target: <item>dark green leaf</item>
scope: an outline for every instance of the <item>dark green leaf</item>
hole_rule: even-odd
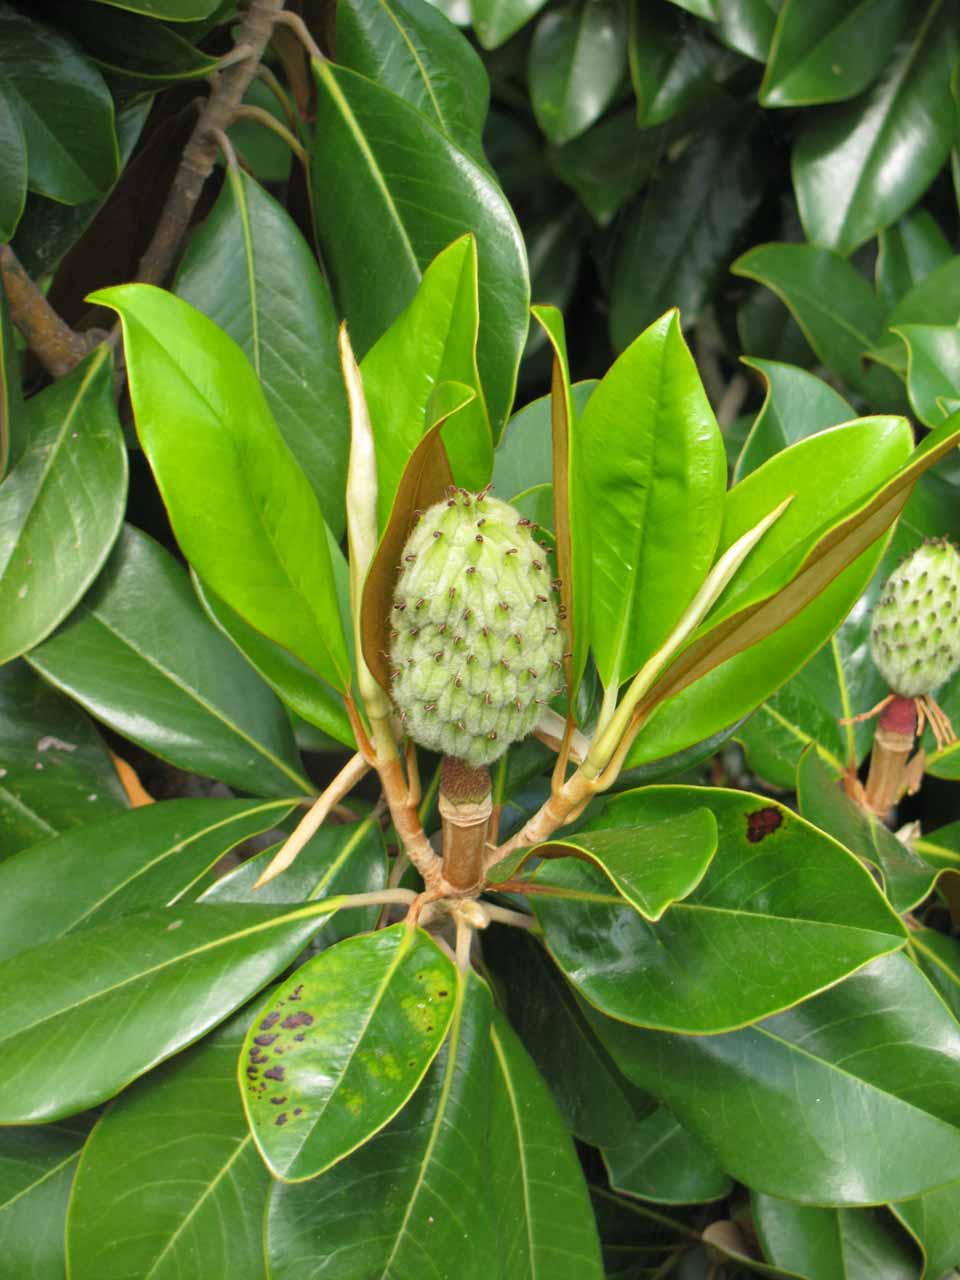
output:
[[[767,60],[774,34],[777,17],[784,0],[713,0],[718,36],[731,47],[746,56],[762,62]]]
[[[44,1128],[6,1128],[0,1132],[0,1244],[5,1268],[20,1280],[62,1280],[65,1273],[64,1228],[68,1199],[85,1135],[84,1130],[51,1125]]]
[[[851,1280],[851,1276],[881,1277],[885,1280],[920,1280],[916,1245],[886,1209],[832,1209],[795,1204],[760,1194],[752,1196],[752,1216],[766,1256],[773,1263],[806,1280]]]
[[[662,130],[638,130],[632,109],[624,108],[610,113],[579,137],[550,151],[551,167],[560,179],[576,192],[598,224],[606,227],[618,210],[652,173],[664,154],[666,143]]]
[[[756,1190],[804,1204],[852,1206],[912,1198],[956,1178],[960,1163],[960,1028],[923,977],[904,955],[885,956],[837,987],[755,1027],[723,1036],[696,1037],[647,1032],[591,1014],[591,1021],[622,1070],[639,1085],[659,1097],[732,1175]]]
[[[100,3],[129,10],[162,19],[177,22],[193,21],[205,18],[214,13],[222,5],[222,0],[99,0]]]
[[[325,1174],[321,1183],[292,1185],[275,1182],[268,1206],[264,1241],[272,1280],[303,1280],[305,1267],[317,1277],[326,1274],[339,1280],[370,1280],[374,1276],[411,1280],[448,1270],[464,1280],[522,1276],[526,1273],[501,1270],[499,1246],[491,1215],[488,1118],[491,1065],[489,1033],[491,1002],[488,989],[473,973],[468,973],[459,987],[448,1039],[407,1105],[383,1130]]]
[[[626,26],[624,12],[618,0],[595,0],[589,3],[549,10],[538,21],[530,46],[528,72],[531,105],[541,128],[552,143],[561,144],[580,135],[601,116],[616,94],[626,68]]]
[[[538,867],[533,883],[561,891],[557,896],[539,893],[531,898],[552,955],[582,995],[608,1015],[636,1024],[691,1033],[715,1033],[747,1024],[803,1000],[905,943],[904,929],[865,870],[852,855],[783,806],[748,793],[680,787],[651,787],[611,799],[589,827],[626,827],[685,814],[708,803],[718,823],[718,850],[698,886],[654,925],[626,906],[600,873],[571,858]]]
[[[86,714],[40,679],[21,661],[0,666],[0,860],[66,830],[106,817],[127,805],[126,797],[103,741]]]
[[[216,69],[218,60],[195,47],[191,42],[160,22],[128,12],[113,13],[106,20],[102,12],[86,5],[60,1],[62,6],[55,9],[55,16],[82,43],[87,54],[108,76],[138,81],[138,88],[210,76]]]
[[[910,932],[909,949],[915,960],[956,1017],[960,1022],[960,940],[931,929],[920,929]],[[916,847],[926,856],[941,848],[936,842],[941,833],[935,832],[930,840],[916,841]],[[955,874],[960,868],[960,850],[953,850],[953,863],[950,868]],[[959,829],[954,832],[954,836],[960,836]]]
[[[112,361],[108,349],[102,345],[84,364],[30,400],[27,407],[27,448],[0,488],[0,663],[29,650],[51,632],[80,599],[101,568],[120,529],[126,497],[127,460],[114,402]]]
[[[449,138],[482,165],[486,164],[480,139],[489,103],[489,85],[483,64],[466,38],[426,0],[378,0],[374,5],[348,0],[336,7],[336,52],[339,63],[390,90],[429,117]]]
[[[940,1280],[960,1260],[960,1181],[936,1191],[932,1191],[917,1199],[903,1202],[891,1206],[892,1211],[914,1238],[924,1255],[925,1263],[921,1280]]]
[[[546,0],[470,0],[469,7],[473,25],[479,42],[484,49],[492,50],[500,46],[544,6]]]
[[[919,283],[939,267],[952,259],[953,251],[936,221],[929,212],[921,207],[913,211],[882,232],[879,237],[875,279],[877,294],[888,308],[892,308]]]
[[[387,90],[353,73],[326,63],[316,65],[318,101],[312,164],[317,232],[340,306],[348,321],[357,356],[364,354],[412,299],[429,262],[455,238],[472,229],[478,243],[480,331],[477,361],[496,439],[512,404],[519,358],[527,335],[529,287],[523,242],[510,207],[492,179],[422,114]]]
[[[631,0],[628,52],[631,78],[637,99],[637,122],[645,128],[663,123],[703,103],[716,95],[725,66],[739,61],[727,54],[699,28],[667,10],[653,7],[639,0]]]
[[[789,445],[829,427],[850,421],[856,417],[855,411],[829,384],[802,369],[778,362],[745,357],[742,362],[760,374],[766,389],[764,402],[740,454],[734,472],[734,481],[738,482],[768,459]]]
[[[884,76],[866,98],[829,110],[800,129],[793,157],[794,182],[802,222],[809,240],[846,255],[902,215],[921,196],[945,162],[957,131],[957,114],[950,81],[957,43],[953,6],[935,0],[886,65]],[[878,32],[876,19],[870,25],[872,36]]]
[[[70,1203],[67,1228],[69,1271],[76,1280],[129,1280],[133,1276],[154,1280],[167,1276],[228,1277],[232,1280],[264,1280],[261,1222],[270,1180],[249,1133],[235,1084],[237,1055],[253,1011],[248,1008],[200,1045],[169,1062],[117,1099],[99,1120],[84,1149]]]
[[[0,1040],[8,1064],[0,1088],[1,1123],[36,1123],[71,1114],[109,1098],[142,1073],[194,1041],[238,1007],[291,962],[323,921],[324,907],[315,904],[295,909],[236,905],[192,905],[132,915],[18,954],[0,963],[0,980],[6,993],[5,1018]]]
[[[345,528],[344,497],[349,430],[346,400],[337,353],[337,320],[329,290],[311,249],[286,211],[250,175],[231,167],[216,204],[190,243],[177,277],[176,293],[208,316],[239,344],[256,372],[276,424],[311,484],[331,531],[340,539]]]
[[[26,442],[26,430],[25,409],[21,387],[20,364],[5,290],[0,283],[0,482],[20,457]],[[0,90],[0,165],[7,145],[3,139],[2,102],[2,90]],[[0,172],[0,193],[4,190],[5,179]],[[2,224],[0,224],[0,242],[4,239]]]
[[[143,806],[109,819],[93,822],[32,847],[0,865],[0,960],[28,948],[53,941],[82,928],[155,907],[171,905],[196,891],[216,861],[237,843],[279,823],[291,810],[292,803],[209,799],[184,799]]]
[[[0,243],[4,243],[12,238],[22,214],[27,190],[27,153],[22,124],[7,93],[0,86]]]
[[[456,967],[426,934],[399,923],[387,929],[350,938],[306,962],[263,1006],[247,1034],[241,1055],[242,1096],[255,1141],[274,1175],[292,1183],[315,1177],[360,1146],[397,1114],[417,1087],[441,1046],[454,1012],[458,982]]]
[[[609,325],[614,346],[620,350],[669,307],[678,306],[687,325],[695,321],[727,269],[739,237],[756,208],[760,193],[752,154],[741,128],[735,135],[726,130],[712,130],[695,140],[643,198],[624,232],[613,267]]]
[[[202,579],[249,623],[296,654],[337,689],[348,689],[351,677],[347,647],[340,622],[324,521],[313,491],[275,425],[257,378],[238,346],[212,322],[184,302],[151,286],[135,284],[98,292],[92,299],[117,310],[121,315],[131,393],[140,438],[155,473],[180,545]]]
[[[28,661],[44,676],[116,730],[183,769],[214,777],[254,794],[288,796],[314,789],[302,772],[289,721],[279,701],[207,619],[192,592],[188,574],[166,550],[140,531],[127,525],[99,581],[56,635],[29,653]]]
[[[767,107],[801,106],[843,100],[861,93],[885,67],[911,10],[909,0],[787,0],[780,12],[769,60],[760,91],[760,102]],[[869,31],[870,39],[861,38],[863,31]]]
[[[960,392],[960,329],[954,326],[918,324],[901,324],[892,331],[901,337],[907,348],[907,386],[911,404],[918,418],[927,426],[932,427],[941,424],[949,415],[943,401],[955,399]]]
[[[0,76],[8,102],[19,120],[27,150],[29,189],[68,204],[77,204],[104,194],[116,179],[119,163],[112,97],[97,68],[55,29],[35,23],[6,4],[0,11]]]
[[[660,1107],[650,1115],[636,1120],[633,1126],[620,1135],[617,1143],[601,1151],[612,1188],[622,1193],[666,1204],[690,1204],[720,1199],[730,1193],[732,1181],[700,1145],[665,1108]]]

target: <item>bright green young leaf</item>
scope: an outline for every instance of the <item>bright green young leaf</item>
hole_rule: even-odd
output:
[[[886,1208],[881,1207],[862,1209],[837,1209],[795,1204],[763,1194],[756,1194],[751,1198],[752,1216],[766,1257],[773,1263],[806,1280],[851,1280],[851,1276],[881,1277],[885,1280],[921,1280],[916,1245]]]
[[[0,860],[67,830],[107,817],[126,807],[127,800],[109,754],[93,723],[81,709],[37,677],[23,661],[0,666]]]
[[[585,831],[530,848],[527,856],[540,858],[577,857],[601,870],[625,901],[649,922],[658,922],[668,908],[687,897],[701,881],[717,848],[717,825],[712,813],[706,807],[672,816],[664,822]]]
[[[301,767],[289,720],[280,702],[204,614],[191,589],[188,574],[168,552],[144,533],[127,525],[98,582],[59,631],[28,654],[28,661],[47,679],[117,731],[182,769],[218,778],[251,794],[289,796],[314,790]]]
[[[594,1219],[577,1155],[546,1085],[518,1038],[500,1013],[495,1013],[493,1026],[492,1111],[489,1122],[491,1159],[489,1178],[495,1206],[495,1233],[502,1258],[501,1275],[526,1280],[546,1275],[557,1280],[601,1280],[603,1273]]]
[[[933,216],[920,206],[883,231],[879,236],[875,280],[877,295],[888,308],[892,308],[921,281],[953,258],[953,250]]]
[[[527,405],[512,416],[494,456],[493,479],[494,492],[501,500],[512,502],[517,495],[536,486],[551,485],[553,477],[551,395],[545,395]],[[598,384],[593,379],[572,384],[570,389],[575,422],[580,418],[592,392]]]
[[[363,386],[376,444],[379,528],[385,529],[405,466],[428,426],[427,418],[433,391],[444,382],[456,382],[474,390],[476,398],[451,416],[441,435],[457,483],[477,491],[488,482],[492,465],[492,440],[490,423],[477,369],[478,303],[477,244],[471,235],[461,237],[442,252],[426,268],[414,298],[361,361]]]
[[[27,150],[22,125],[12,102],[4,90],[0,87],[0,243],[5,243],[12,238],[21,217],[27,192]]]
[[[0,284],[0,482],[18,460],[26,443],[25,409],[21,387],[20,364],[5,290]],[[9,145],[3,138],[3,97],[0,89],[0,166],[3,163],[4,148]],[[2,219],[4,214],[0,208],[0,243],[4,238]],[[5,179],[0,171],[0,193],[4,190]]]
[[[486,51],[496,49],[525,24],[544,6],[546,0],[469,0],[470,16],[479,42]]]
[[[942,406],[942,397],[955,398],[960,392],[960,328],[949,326],[917,324],[901,324],[892,331],[901,337],[907,349],[907,387],[912,407],[920,420],[929,428],[938,425],[949,416]]]
[[[107,346],[102,346],[74,371],[31,399],[26,410],[27,447],[0,489],[0,662],[5,662],[37,645],[67,615],[99,572],[119,531],[126,499],[127,459],[114,402],[112,361]]]
[[[743,129],[716,128],[699,136],[640,200],[638,208],[625,226],[611,273],[610,330],[614,347],[620,351],[668,308],[678,307],[687,325],[696,320],[722,278],[743,231],[755,211],[761,194],[753,155]]]
[[[266,984],[293,960],[322,922],[326,910],[322,904],[292,908],[233,905],[189,905],[131,915],[21,953],[0,963],[0,980],[7,995],[0,1045],[7,1056],[7,1069],[0,1085],[1,1123],[38,1123],[72,1114],[112,1097],[131,1081],[203,1035]]]
[[[385,930],[351,937],[310,960],[279,988],[260,1010],[244,1042],[239,1069],[244,1105],[256,1143],[274,1175],[292,1183],[315,1177],[359,1147],[388,1122],[411,1097],[440,1048],[454,1012],[458,982],[454,965],[426,934],[400,923]]]
[[[134,1276],[158,1280],[176,1276],[228,1277],[232,1280],[264,1280],[261,1223],[270,1180],[252,1140],[235,1085],[236,1058],[253,1011],[248,1007],[204,1042],[167,1063],[114,1101],[100,1118],[83,1151],[70,1201],[67,1229],[69,1271],[76,1280],[127,1280]]]
[[[336,6],[336,52],[338,63],[387,88],[428,116],[449,138],[481,165],[486,165],[481,138],[489,102],[489,86],[484,65],[467,39],[426,0],[378,0],[373,6],[354,0]]]
[[[528,272],[522,238],[509,204],[491,177],[442,133],[427,117],[384,88],[349,71],[326,63],[316,65],[318,100],[312,163],[317,236],[358,357],[366,353],[413,298],[428,264],[460,235],[473,230],[478,250],[480,328],[477,361],[495,440],[511,408],[520,356],[527,336],[529,289]]]
[[[639,1030],[590,1012],[589,1019],[625,1074],[661,1099],[732,1175],[755,1190],[803,1204],[855,1206],[912,1198],[955,1179],[960,1163],[960,1029],[930,985],[904,955],[885,956],[835,988],[757,1026],[723,1036],[679,1036]]]
[[[660,1107],[651,1114],[637,1120],[634,1125],[621,1134],[617,1143],[601,1150],[611,1187],[621,1193],[660,1203],[683,1205],[717,1200],[731,1193],[732,1181],[703,1148],[681,1125],[666,1108]]]
[[[325,524],[311,486],[280,435],[253,370],[233,340],[191,306],[153,286],[134,284],[97,292],[92,300],[117,310],[122,320],[131,394],[141,442],[153,468],[180,545],[200,577],[250,624],[294,653],[337,689],[348,689],[351,677],[347,648],[338,613]]]
[[[908,947],[913,958],[960,1022],[960,940],[937,931],[923,928],[911,932]],[[931,841],[917,841],[915,847],[926,856],[930,856],[931,847],[942,853],[942,846],[935,844],[941,832],[935,832]],[[960,873],[960,848],[947,851],[953,853],[953,862],[950,870]],[[953,832],[955,838],[960,835],[960,828]],[[955,829],[959,824],[952,824]]]
[[[599,118],[616,95],[627,65],[625,15],[618,0],[599,0],[576,7],[551,9],[538,20],[530,45],[528,67],[528,78],[531,105],[542,130],[553,144],[562,144],[580,135]]]
[[[305,720],[345,746],[355,749],[355,740],[342,696],[323,681],[304,663],[291,652],[265,636],[244,620],[194,574],[193,579],[194,591],[209,619],[240,651],[247,661],[288,707]]]
[[[624,904],[599,872],[572,858],[543,864],[533,881],[560,893],[538,893],[531,899],[552,956],[583,996],[606,1014],[635,1024],[690,1033],[717,1033],[756,1021],[828,987],[878,957],[904,946],[905,931],[866,871],[845,849],[784,807],[749,793],[681,787],[652,787],[614,797],[589,826],[628,827],[688,814],[707,803],[717,820],[719,849],[697,887],[654,925]]]
[[[278,824],[291,810],[292,802],[207,799],[182,799],[147,805],[67,832],[35,846],[0,864],[0,960],[31,947],[54,941],[77,930],[151,908],[170,905],[194,893],[216,861],[239,842]]]
[[[797,773],[797,788],[800,814],[810,822],[833,836],[848,849],[877,868],[881,873],[887,896],[894,910],[902,914],[919,904],[929,893],[937,877],[938,871],[907,848],[877,817],[853,802],[843,793],[838,776],[820,758],[812,745],[803,753]]]
[[[14,1275],[32,1280],[57,1280],[65,1274],[64,1224],[71,1187],[86,1134],[84,1127],[49,1125],[42,1128],[6,1128],[0,1131],[0,1245],[5,1267]]]
[[[891,1205],[893,1214],[913,1237],[924,1256],[925,1264],[920,1280],[940,1280],[960,1258],[960,1182],[955,1182],[939,1190],[930,1192],[920,1198]]]
[[[885,67],[883,76],[867,96],[821,114],[800,129],[793,155],[793,176],[801,219],[809,240],[846,255],[899,217],[917,201],[944,164],[956,134],[956,105],[949,84],[958,41],[951,4],[934,0],[925,11],[916,9],[918,20]],[[871,36],[877,35],[878,22],[871,22]],[[874,39],[861,45],[872,48]]]
[[[369,1280],[373,1275],[403,1280],[426,1276],[455,1258],[458,1280],[481,1280],[500,1275],[490,1203],[488,1113],[492,1054],[489,1037],[491,998],[487,986],[471,972],[457,982],[449,1035],[416,1091],[396,1117],[357,1150],[326,1172],[321,1183],[293,1185],[275,1181],[268,1205],[264,1240],[272,1280],[301,1280],[305,1265],[318,1276],[326,1272],[340,1280]]]
[[[27,151],[29,189],[63,203],[73,205],[104,195],[118,176],[119,162],[112,95],[99,71],[77,47],[53,28],[34,22],[8,5],[0,11],[0,81],[4,86],[6,99],[19,120]]]
[[[860,94],[884,68],[911,11],[910,0],[786,0],[779,16],[759,98],[765,107],[795,107],[843,100]],[[862,38],[865,31],[869,31],[869,39]]]
[[[860,357],[880,337],[886,322],[885,308],[866,281],[852,265],[832,250],[808,244],[773,243],[757,246],[739,257],[730,268],[733,274],[758,281],[770,289],[786,304],[820,361],[840,374],[848,385],[864,393],[875,405],[886,406],[897,404],[900,390],[890,371],[873,366],[864,371]]]
[[[741,362],[759,373],[765,385],[765,398],[737,461],[733,481],[738,482],[764,462],[791,444],[832,426],[853,420],[857,416],[850,404],[823,380],[795,366],[774,361],[743,357]]]
[[[650,326],[617,360],[594,391],[577,426],[586,510],[590,513],[592,558],[591,573],[590,642],[604,686],[626,682],[663,643],[699,589],[714,559],[723,516],[726,464],[721,435],[674,309]]]
[[[337,319],[329,289],[310,247],[286,210],[248,174],[231,166],[216,204],[191,241],[177,276],[176,293],[210,318],[239,344],[259,378],[268,406],[285,441],[311,483],[329,528],[340,539],[344,529],[344,494],[349,430],[345,395],[337,354]]]

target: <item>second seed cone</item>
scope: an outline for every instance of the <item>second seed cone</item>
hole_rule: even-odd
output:
[[[514,508],[485,494],[457,490],[423,514],[405,546],[393,609],[391,653],[393,697],[410,737],[419,744],[476,766],[492,762],[512,743],[530,734],[540,710],[562,687],[562,640],[547,554],[532,536],[531,525]]]

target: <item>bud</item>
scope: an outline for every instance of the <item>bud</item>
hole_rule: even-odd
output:
[[[960,553],[947,539],[924,543],[908,556],[887,580],[875,611],[871,631],[871,651],[875,664],[893,692],[904,697],[918,697],[930,693],[944,683],[960,666]]]
[[[418,744],[477,766],[489,763],[532,730],[540,710],[562,687],[562,642],[547,554],[532,537],[531,526],[514,508],[485,494],[456,490],[421,516],[403,551],[392,617],[392,693],[408,734]]]

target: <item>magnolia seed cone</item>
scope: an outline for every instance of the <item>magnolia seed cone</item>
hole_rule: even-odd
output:
[[[555,601],[558,584],[551,581],[546,551],[533,539],[531,524],[512,507],[489,496],[458,490],[422,514],[404,549],[392,616],[391,662],[393,698],[410,737],[420,745],[476,766],[491,763],[512,743],[530,734],[542,707],[560,690],[562,682],[562,640]]]
[[[947,539],[925,543],[908,556],[887,580],[875,611],[871,631],[871,649],[874,662],[893,692],[905,697],[916,697],[930,693],[946,681],[960,665],[960,553]]]

